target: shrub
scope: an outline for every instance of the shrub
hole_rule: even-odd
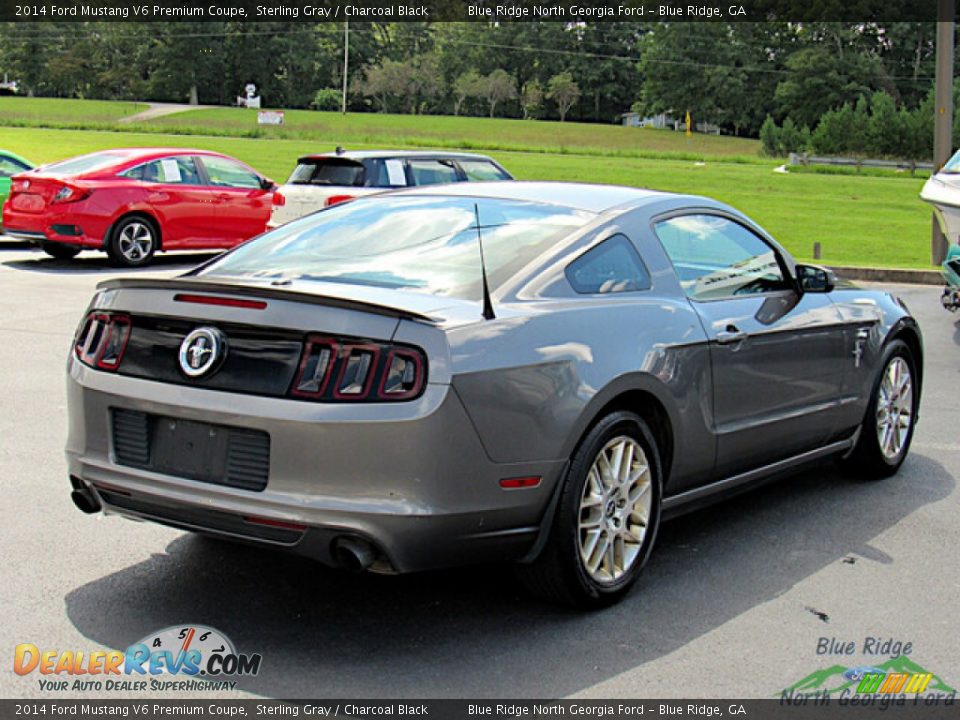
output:
[[[310,105],[312,109],[320,111],[335,111],[341,109],[342,105],[342,94],[340,90],[329,88],[323,88],[317,91]]]

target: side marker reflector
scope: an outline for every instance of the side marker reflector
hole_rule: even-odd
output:
[[[308,527],[302,524],[254,516],[246,516],[242,519],[247,523],[292,530],[301,531],[305,531]]]
[[[539,476],[530,476],[526,477],[506,478],[499,481],[501,488],[506,489],[517,489],[538,487],[543,479]]]

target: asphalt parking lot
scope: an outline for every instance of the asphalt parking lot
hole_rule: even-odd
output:
[[[179,623],[202,623],[222,630],[241,651],[262,653],[262,672],[225,697],[439,698],[444,697],[623,697],[646,698],[771,697],[810,674],[833,665],[877,664],[888,658],[861,653],[865,638],[911,642],[911,660],[955,688],[960,687],[960,657],[956,645],[956,599],[960,593],[960,539],[957,480],[960,475],[960,323],[939,306],[940,287],[895,286],[920,321],[926,341],[926,368],[921,418],[911,455],[898,476],[881,483],[853,482],[828,464],[666,524],[645,575],[626,601],[603,612],[583,616],[541,604],[518,589],[508,568],[486,567],[402,577],[347,575],[300,559],[201,538],[159,526],[83,515],[71,504],[62,449],[65,435],[64,365],[73,333],[97,282],[120,273],[96,253],[65,263],[0,238],[0,398],[0,474],[6,498],[0,507],[0,546],[3,550],[0,697],[103,697],[102,693],[53,694],[39,689],[37,673],[20,678],[10,670],[15,644],[30,642],[43,649],[76,650],[121,649],[151,632]],[[166,256],[140,274],[171,275],[185,270],[201,256]],[[823,637],[856,642],[854,657],[817,655]]]

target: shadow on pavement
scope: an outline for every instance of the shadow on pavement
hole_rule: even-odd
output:
[[[148,266],[140,268],[126,268],[112,265],[106,255],[101,253],[81,254],[70,260],[54,259],[37,249],[32,258],[26,259],[8,260],[2,264],[14,269],[47,274],[118,274],[147,273],[179,268],[188,270],[216,256],[217,252],[165,253],[156,255]],[[18,251],[25,249],[19,246]],[[0,247],[7,245],[3,242]]]
[[[20,251],[29,249],[34,246],[30,243],[25,241],[19,241],[4,235],[0,235],[0,251],[13,251],[15,250]]]
[[[956,481],[940,464],[915,452],[897,477],[878,484],[848,480],[829,464],[665,524],[647,569],[637,588],[620,605],[594,614],[576,614],[538,602],[519,589],[508,567],[483,567],[400,577],[352,575],[323,568],[308,560],[190,535],[180,536],[162,553],[73,590],[64,598],[69,618],[83,635],[102,645],[121,649],[152,631],[180,623],[206,623],[228,634],[240,652],[259,652],[264,656],[260,676],[239,682],[242,689],[269,697],[558,697],[573,693],[667,654],[785,592],[811,574],[854,553],[868,562],[893,563],[894,559],[869,545],[872,539],[924,505],[941,500],[951,493]],[[821,622],[800,605],[790,611]]]

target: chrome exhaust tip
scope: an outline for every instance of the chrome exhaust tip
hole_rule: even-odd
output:
[[[377,550],[368,542],[359,538],[347,536],[336,538],[333,543],[333,555],[338,566],[352,572],[360,572],[368,569],[377,560]]]

